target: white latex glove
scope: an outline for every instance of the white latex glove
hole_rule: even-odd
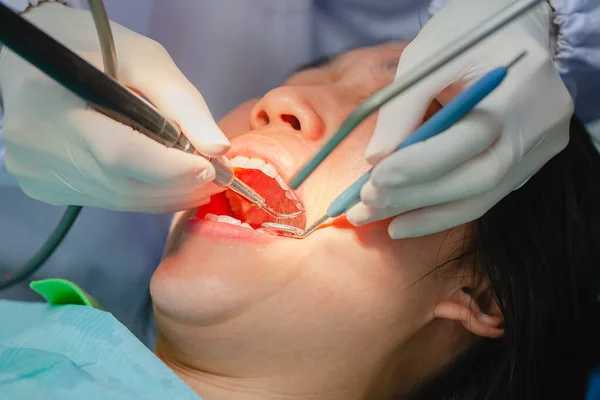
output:
[[[441,231],[479,218],[504,197],[523,184],[568,143],[570,119],[573,113],[573,101],[553,66],[549,50],[551,46],[550,23],[551,9],[545,2],[539,7],[495,34],[386,105],[380,112],[374,135],[366,150],[366,158],[374,167],[371,180],[362,188],[361,202],[347,213],[348,220],[357,225],[396,216],[388,226],[392,238],[414,237]],[[396,76],[400,76],[446,45],[456,37],[508,4],[510,0],[453,0],[430,21],[402,54]],[[519,55],[525,49],[528,54],[512,68],[504,82],[469,115],[440,135],[392,154],[396,147],[418,127],[430,103],[436,98],[442,105],[447,104],[468,86],[496,67],[505,65]]]
[[[72,94],[10,51],[4,49],[0,55],[0,89],[5,115],[3,133],[6,149],[6,167],[16,178],[23,191],[31,197],[54,205],[77,205],[92,206],[115,210],[163,213],[194,207],[207,202],[210,194],[219,190],[211,182],[216,174],[212,165],[203,157],[164,147],[136,131],[90,109],[84,101]],[[116,24],[112,24],[119,65],[119,80],[127,86],[140,92],[169,118],[177,123],[198,151],[207,156],[223,155],[230,144],[213,119],[202,96],[176,66],[166,51],[158,43]],[[99,42],[91,14],[85,11],[72,9],[59,4],[48,3],[27,12],[23,15],[41,29],[99,68],[103,69]]]

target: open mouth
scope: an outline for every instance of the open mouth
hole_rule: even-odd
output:
[[[290,190],[282,176],[272,164],[263,159],[255,157],[251,158],[237,155],[229,161],[236,177],[251,187],[264,198],[267,204],[280,213],[288,214],[303,210],[303,206],[294,192]],[[276,219],[264,211],[255,207],[233,191],[227,190],[211,197],[210,203],[199,208],[196,217],[200,219],[230,224],[265,233],[260,227],[264,222],[275,222],[303,229],[306,227],[306,215],[303,213],[294,218],[286,219]]]

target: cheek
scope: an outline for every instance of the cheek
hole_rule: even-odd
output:
[[[336,342],[340,332],[344,332],[344,340],[353,342],[358,346],[383,346],[409,336],[429,314],[434,289],[430,285],[431,279],[418,280],[426,273],[424,243],[420,241],[393,241],[387,237],[385,223],[374,223],[357,230],[342,227],[321,230],[303,241],[281,241],[264,249],[206,241],[190,236],[161,263],[152,280],[151,291],[154,303],[162,312],[177,320],[202,324],[219,324],[234,316],[246,315],[251,324],[245,327],[250,335],[266,323],[277,340],[287,338],[302,340],[310,338]],[[371,342],[374,337],[378,338],[376,343]]]
[[[327,161],[328,167],[344,180],[345,185],[344,188],[352,183],[372,167],[367,162],[364,157],[365,151],[374,131],[377,117],[378,116],[374,115],[369,117],[358,126],[334,151],[331,156]]]
[[[249,121],[252,109],[259,99],[252,99],[243,103],[230,112],[221,119],[218,124],[221,129],[229,139],[232,139],[246,133],[250,130]]]
[[[193,210],[189,210],[175,213],[172,220],[170,227],[166,245],[163,253],[163,257],[166,257],[179,249],[184,239],[185,239],[183,227],[183,223],[192,216],[196,211],[192,209]]]
[[[304,288],[304,309],[310,315],[325,312],[330,323],[347,332],[354,330],[357,335],[382,334],[389,338],[407,335],[430,317],[430,312],[435,304],[438,289],[434,280],[429,278],[422,279],[430,270],[428,256],[419,241],[397,242],[392,244],[385,231],[385,223],[362,227],[360,231],[331,229],[324,231],[322,236],[314,238],[317,242],[312,251],[312,265],[305,267],[310,273]]]
[[[311,207],[307,207],[309,220],[318,218],[317,214],[321,215],[334,199],[351,185],[371,167],[366,161],[364,157],[365,150],[374,128],[376,118],[369,118],[357,129],[350,134],[332,153],[306,182],[305,187],[305,199],[309,199]]]

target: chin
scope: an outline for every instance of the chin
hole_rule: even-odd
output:
[[[293,239],[270,237],[265,239],[241,240],[235,237],[235,232],[226,234],[219,232],[219,227],[212,226],[200,228],[194,226],[199,222],[180,217],[172,231],[170,249],[155,272],[150,287],[153,302],[160,312],[181,323],[200,325],[218,324],[243,314],[245,310],[273,296],[284,288],[303,271],[303,261],[307,255],[303,254],[306,243]],[[218,231],[218,236],[212,231]],[[198,233],[195,229],[203,230]]]

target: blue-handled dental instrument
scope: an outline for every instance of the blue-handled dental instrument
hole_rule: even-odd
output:
[[[397,147],[396,152],[412,145],[429,139],[445,131],[468,114],[472,110],[486,97],[501,84],[511,67],[525,56],[527,52],[523,52],[506,66],[496,68],[489,72],[433,116]],[[277,232],[281,235],[300,239],[306,237],[316,230],[320,225],[330,218],[335,218],[344,214],[355,205],[360,202],[360,193],[363,186],[371,177],[371,169],[363,175],[335,199],[328,208],[326,213],[305,230],[278,223],[262,223],[262,228]]]
[[[375,93],[361,103],[344,121],[335,133],[319,150],[288,182],[288,186],[293,190],[297,189],[321,164],[340,143],[368,117],[374,113],[387,103],[405,91],[412,87],[500,29],[540,4],[544,0],[519,0],[512,2],[499,11],[460,36],[451,43],[396,79],[390,84]]]

